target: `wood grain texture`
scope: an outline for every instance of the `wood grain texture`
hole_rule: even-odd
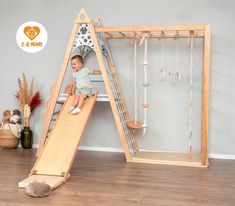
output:
[[[67,68],[68,63],[70,59],[70,57],[72,50],[75,37],[76,37],[79,25],[80,24],[74,23],[73,26],[66,50],[63,61],[58,78],[53,90],[53,94],[50,100],[50,104],[49,104],[47,109],[47,113],[45,116],[45,118],[43,128],[43,133],[41,138],[40,143],[38,150],[37,155],[40,155],[40,153],[46,141],[46,140],[50,126],[53,115],[54,110],[56,106],[57,101],[59,94],[64,78]]]
[[[32,175],[22,181],[18,183],[18,187],[20,188],[24,188],[28,186],[29,184],[34,182],[35,181],[40,182],[44,182],[50,186],[52,190],[56,188],[65,182],[65,177],[57,176],[41,175]]]
[[[202,157],[201,155],[202,160],[202,164],[207,166],[209,164],[208,159],[208,138],[209,112],[209,103],[210,75],[210,47],[211,33],[210,26],[207,25],[205,30],[204,47],[204,59],[203,78],[202,87],[203,85],[202,92],[202,128],[201,147],[201,151]]]
[[[193,153],[190,158],[188,153],[167,152],[153,152],[137,151],[133,156],[132,161],[135,162],[147,163],[162,164],[172,165],[185,166],[203,167],[207,167],[203,165],[201,163],[201,156],[202,155]]]
[[[85,102],[82,108],[80,113],[74,115],[68,112],[68,110],[71,106],[74,100],[74,96],[70,96],[63,107],[61,112],[50,135],[46,144],[42,151],[41,155],[38,158],[33,169],[37,171],[37,174],[50,175],[62,176],[67,175],[69,171],[75,155],[82,136],[92,110],[96,99],[96,95],[85,100]]]
[[[97,32],[140,32],[157,31],[177,31],[194,30],[204,30],[206,26],[202,25],[179,25],[169,26],[165,25],[163,26],[108,26],[98,27],[94,30]]]
[[[52,192],[50,196],[45,198],[31,198],[25,194],[24,189],[18,189],[17,184],[21,179],[27,175],[35,160],[34,157],[37,150],[23,150],[20,148],[16,150],[0,150],[0,206],[32,206],[30,205],[38,206],[50,205],[69,206],[88,206],[92,205],[99,206],[140,206],[172,205],[177,206],[181,205],[194,206],[230,206],[234,205],[235,199],[234,193],[235,189],[235,161],[229,160],[219,160],[211,159],[209,168],[182,167],[163,165],[132,163],[126,163],[124,154],[122,153],[79,151],[73,166],[70,179],[64,184]]]
[[[91,33],[91,38],[94,45],[96,55],[100,70],[101,70],[104,82],[105,87],[110,101],[110,103],[114,117],[119,134],[123,147],[127,161],[131,159],[131,156],[128,148],[128,144],[126,140],[126,137],[118,111],[113,94],[111,86],[109,80],[105,65],[101,50],[99,45],[95,31],[94,25],[92,23],[88,23],[88,27]]]

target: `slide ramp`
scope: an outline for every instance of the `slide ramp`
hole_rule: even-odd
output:
[[[64,104],[59,115],[51,132],[46,142],[44,147],[38,157],[34,166],[32,170],[33,175],[22,181],[18,183],[18,187],[25,187],[31,182],[36,180],[40,181],[44,181],[48,184],[53,188],[57,187],[69,178],[70,175],[69,172],[72,166],[72,164],[76,156],[78,147],[89,118],[94,106],[96,99],[97,94],[88,98],[82,108],[80,114],[72,114],[67,112],[69,108],[73,102],[74,96],[70,96]]]

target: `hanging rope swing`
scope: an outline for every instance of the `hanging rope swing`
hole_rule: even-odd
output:
[[[138,114],[137,113],[138,94],[137,91],[137,44],[138,40],[136,37],[134,40],[134,102],[135,100],[134,107],[134,121],[127,121],[127,126],[130,128],[135,129],[133,130],[142,128],[142,123],[138,122],[137,119]]]
[[[128,121],[127,124],[128,127],[134,129],[138,129],[143,128],[143,136],[147,135],[146,134],[147,128],[147,109],[149,108],[149,104],[147,102],[147,93],[149,84],[148,81],[147,70],[148,62],[147,58],[148,40],[148,35],[149,34],[145,33],[141,40],[139,44],[139,48],[144,42],[144,59],[143,63],[144,75],[144,81],[142,84],[142,85],[144,88],[144,101],[142,107],[143,105],[144,117],[144,122],[143,124],[137,121],[137,101],[138,103],[137,94],[137,39],[135,39],[134,44],[134,75],[135,81],[134,85],[135,89],[135,117],[134,121]]]
[[[144,80],[143,84],[144,90],[144,101],[143,105],[144,115],[144,122],[142,126],[143,128],[143,136],[147,135],[146,134],[147,128],[147,109],[149,108],[149,104],[147,102],[148,86],[149,86],[147,73],[148,63],[147,57],[148,41],[148,35],[149,34],[145,33],[143,39],[142,37],[142,42],[144,39],[144,63],[143,61],[144,67]]]

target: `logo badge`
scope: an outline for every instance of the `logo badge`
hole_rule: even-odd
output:
[[[46,46],[47,40],[47,32],[44,26],[37,22],[32,21],[22,24],[18,29],[16,35],[16,41],[18,46],[24,51],[30,53],[35,53],[41,50]]]
[[[32,27],[28,26],[27,25],[24,29],[24,32],[27,37],[32,40],[37,36],[38,36],[40,32],[40,28],[37,26]]]

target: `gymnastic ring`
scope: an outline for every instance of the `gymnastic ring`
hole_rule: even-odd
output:
[[[180,72],[178,71],[177,71],[173,73],[172,78],[175,83],[179,83],[181,81],[182,77]]]

